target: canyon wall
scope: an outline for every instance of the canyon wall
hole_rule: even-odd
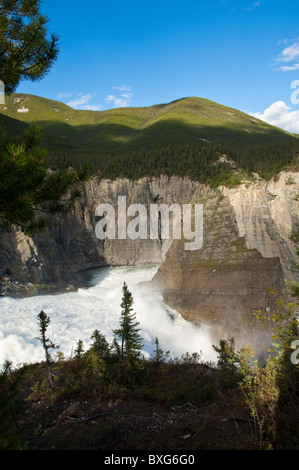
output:
[[[1,229],[0,256],[0,263],[2,280],[10,278],[22,284],[28,282],[32,284],[52,284],[58,288],[75,282],[77,272],[81,270],[108,265],[114,266],[123,265],[162,264],[170,243],[150,239],[144,240],[99,240],[96,235],[95,230],[98,219],[95,214],[97,205],[107,203],[114,207],[116,211],[116,220],[118,215],[117,210],[119,196],[126,196],[128,205],[138,203],[148,207],[162,197],[165,204],[188,202],[193,196],[198,197],[211,193],[210,189],[185,179],[163,177],[159,178],[144,178],[134,182],[126,179],[108,180],[99,180],[95,177],[84,183],[82,190],[82,197],[76,201],[74,207],[68,214],[51,216],[48,229],[30,238],[24,235],[20,230],[12,229],[7,230]]]
[[[126,179],[102,180],[93,177],[83,185],[82,196],[69,214],[51,217],[48,230],[29,239],[19,229],[1,230],[0,257],[2,295],[11,293],[19,285],[24,292],[33,292],[37,285],[49,285],[55,290],[76,285],[78,271],[101,266],[156,264],[160,267],[153,281],[171,307],[177,309],[186,319],[199,324],[204,323],[212,328],[216,339],[225,335],[245,339],[248,331],[252,333],[254,324],[253,309],[274,309],[274,299],[266,289],[284,290],[286,280],[293,280],[297,278],[292,268],[292,260],[296,258],[296,249],[290,237],[299,220],[297,196],[299,192],[299,174],[283,172],[276,181],[267,182],[257,179],[233,189],[221,188],[216,190],[185,178],[169,177],[144,178],[134,182]],[[183,240],[114,240],[99,240],[94,232],[98,220],[94,213],[99,204],[108,203],[117,210],[118,196],[126,196],[128,206],[135,203],[143,204],[149,209],[150,204],[203,204],[204,226],[203,247],[197,251],[186,251]],[[259,338],[255,336],[254,340],[258,344]]]
[[[154,279],[155,284],[160,287],[165,299],[170,306],[178,310],[187,319],[195,323],[209,325],[215,343],[223,338],[233,337],[239,347],[251,342],[257,352],[264,343],[267,333],[259,328],[254,313],[255,309],[270,313],[277,309],[276,300],[280,294],[286,292],[286,281],[298,280],[293,268],[293,262],[296,258],[296,249],[290,238],[298,222],[298,205],[299,175],[295,173],[282,173],[277,181],[266,182],[262,180],[242,185],[234,189],[222,188],[209,196],[201,199],[204,207],[204,232],[202,249],[194,252],[185,250],[183,241],[174,241],[166,257]]]

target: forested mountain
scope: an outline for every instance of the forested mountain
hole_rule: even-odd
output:
[[[54,168],[65,168],[71,166],[78,169],[87,164],[92,172],[98,172],[105,177],[123,176],[135,179],[141,176],[162,174],[188,176],[196,180],[216,185],[232,178],[233,168],[226,162],[214,165],[223,154],[234,161],[237,167],[249,172],[256,172],[266,178],[271,177],[284,166],[294,162],[299,146],[297,137],[237,110],[200,98],[184,98],[170,103],[141,108],[121,108],[104,111],[83,111],[75,110],[62,103],[31,95],[13,94],[6,98],[6,104],[0,108],[0,126],[10,134],[18,135],[30,125],[41,127],[45,147],[47,148],[50,165]]]

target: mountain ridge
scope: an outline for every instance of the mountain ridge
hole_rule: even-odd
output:
[[[240,156],[244,149],[262,147],[264,152],[275,152],[288,153],[282,158],[278,155],[269,157],[275,159],[275,169],[291,162],[291,157],[297,152],[299,141],[298,136],[264,122],[239,110],[219,104],[204,98],[192,97],[181,98],[170,102],[146,107],[131,107],[97,111],[85,110],[76,110],[63,103],[34,95],[14,94],[6,97],[6,105],[0,109],[0,126],[10,134],[18,135],[30,125],[41,127],[44,144],[50,154],[50,162],[56,166],[81,166],[84,162],[90,165],[94,171],[102,171],[104,175],[121,176],[120,172],[125,170],[126,166],[139,168],[150,159],[151,167],[146,170],[149,174],[156,171],[168,171],[182,175],[194,167],[194,161],[189,161],[185,154],[192,146],[192,152],[198,154],[196,162],[205,158],[200,149],[209,147],[209,160],[216,161],[221,153],[233,152],[236,160],[240,160],[241,166],[252,171],[254,160],[268,159],[268,153],[261,157],[255,156],[250,164],[243,164],[244,157]],[[169,145],[173,147],[172,151],[161,157],[164,163],[157,163],[157,153],[169,149]],[[172,159],[180,162],[175,168],[170,168]],[[123,174],[130,178],[132,171]],[[133,153],[135,160],[131,162]],[[143,176],[139,173],[137,177]]]
[[[142,129],[146,127],[146,123],[154,123],[156,116],[160,118],[165,116],[173,118],[178,118],[186,120],[188,109],[192,113],[201,116],[201,119],[209,121],[221,118],[221,111],[227,115],[225,116],[227,123],[235,121],[230,116],[237,117],[242,120],[246,117],[248,123],[250,122],[265,130],[277,130],[279,133],[291,136],[296,136],[296,135],[258,119],[237,109],[220,104],[204,98],[194,97],[186,97],[177,99],[170,102],[141,107],[131,107],[113,108],[106,110],[77,110],[62,102],[34,95],[16,93],[6,97],[6,103],[0,111],[3,116],[16,117],[20,120],[26,123],[39,122],[50,120],[54,117],[54,120],[62,120],[61,112],[68,116],[64,118],[69,121],[71,125],[76,126],[82,124],[97,124],[102,122],[107,117],[114,116],[130,118],[133,113],[135,120],[135,125],[140,122],[139,127],[134,127]],[[173,117],[171,110],[174,109],[176,111]],[[79,115],[85,119],[83,120],[79,119]],[[43,110],[39,105],[43,104]],[[182,114],[178,115],[179,110]],[[50,111],[50,115],[46,114]]]

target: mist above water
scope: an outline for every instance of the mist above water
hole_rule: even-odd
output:
[[[140,328],[140,333],[143,339],[143,352],[146,357],[153,356],[155,336],[159,339],[160,346],[165,352],[169,350],[171,357],[179,357],[186,353],[202,352],[202,360],[215,362],[216,358],[209,335],[209,330],[204,327],[200,328],[184,320],[179,313],[167,306],[163,300],[162,296],[151,287],[138,284],[151,280],[156,272],[157,268],[151,267],[118,267],[114,268],[103,268],[86,272],[81,276],[85,286],[77,291],[58,295],[44,295],[21,299],[6,297],[0,299],[0,368],[7,359],[16,367],[26,364],[39,362],[44,360],[44,352],[39,338],[37,316],[42,309],[50,318],[50,324],[47,331],[47,335],[54,343],[59,345],[59,349],[64,355],[66,359],[72,356],[79,339],[83,341],[86,350],[90,344],[90,337],[96,328],[111,342],[113,338],[113,329],[118,328],[120,319],[123,282],[126,282],[133,296],[134,302],[133,308]],[[56,353],[52,349],[52,356]]]

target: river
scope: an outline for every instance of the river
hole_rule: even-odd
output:
[[[37,315],[43,309],[51,320],[46,334],[54,343],[59,345],[59,350],[63,353],[65,358],[71,357],[79,339],[83,341],[86,350],[90,344],[90,337],[95,329],[101,331],[109,342],[113,340],[113,329],[118,327],[121,310],[120,305],[122,297],[122,286],[125,281],[134,298],[133,306],[140,329],[140,333],[143,339],[143,353],[147,358],[154,353],[154,346],[155,336],[159,339],[160,347],[165,351],[170,350],[170,357],[179,357],[187,352],[191,354],[195,352],[202,353],[202,360],[215,361],[215,352],[212,347],[207,328],[200,328],[184,320],[180,314],[165,304],[161,295],[151,288],[140,284],[151,280],[156,272],[157,267],[122,267],[104,268],[88,271],[82,274],[82,287],[75,292],[51,295],[41,295],[28,298],[16,299],[9,297],[0,298],[0,368],[7,359],[16,367],[44,360],[44,352],[39,338]],[[51,350],[52,356],[56,353]]]

